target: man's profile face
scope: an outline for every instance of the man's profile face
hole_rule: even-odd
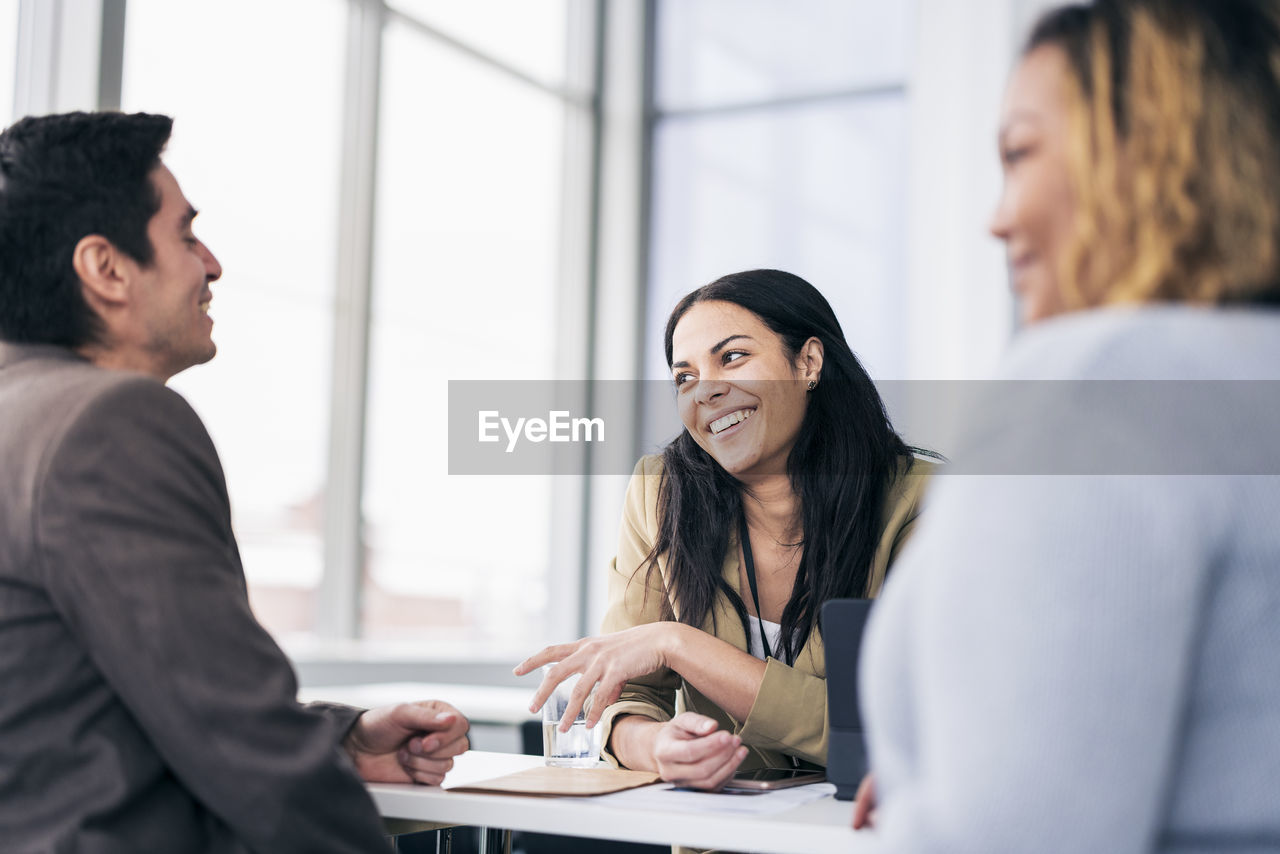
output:
[[[150,179],[160,196],[160,208],[148,223],[147,233],[153,249],[153,263],[138,270],[135,309],[143,339],[139,343],[154,373],[167,378],[193,365],[210,361],[217,351],[212,336],[213,321],[208,312],[212,295],[209,285],[221,276],[221,265],[204,244],[193,235],[192,224],[196,211],[187,200],[170,170],[162,164],[151,172]]]

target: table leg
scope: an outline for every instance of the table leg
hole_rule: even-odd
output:
[[[509,830],[486,828],[479,828],[479,854],[511,854],[512,836]]]

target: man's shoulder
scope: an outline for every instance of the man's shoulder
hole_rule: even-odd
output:
[[[6,443],[21,456],[43,458],[46,466],[60,450],[88,443],[99,445],[116,440],[132,443],[164,441],[214,450],[201,421],[185,400],[155,378],[135,372],[102,368],[58,348],[5,346],[0,359],[0,414],[11,429]],[[12,358],[16,349],[22,358]]]
[[[72,413],[63,430],[64,443],[78,444],[86,440],[98,445],[114,441],[124,445],[149,446],[156,450],[163,445],[197,448],[217,457],[203,422],[183,397],[154,378],[132,372],[104,370],[105,376],[85,376],[80,383],[69,388],[64,401]]]
[[[50,428],[60,424],[67,426],[87,418],[98,419],[116,414],[140,418],[157,409],[168,411],[190,409],[181,397],[154,378],[135,372],[101,368],[87,362],[50,359],[33,359],[9,370],[0,371],[0,406],[19,418],[26,411]]]
[[[28,484],[33,505],[41,518],[83,518],[133,514],[138,518],[165,519],[180,506],[199,507],[229,536],[230,525],[225,480],[218,454],[202,421],[182,397],[154,378],[126,371],[89,369],[58,371],[51,384],[57,387],[32,414],[51,420],[46,436],[10,447]]]
[[[140,389],[135,394],[153,392],[164,388],[158,380],[139,373],[101,368],[63,348],[43,345],[17,345],[0,342],[0,399],[10,408],[43,407],[70,400],[89,404],[100,398],[122,393],[127,394],[129,389]]]

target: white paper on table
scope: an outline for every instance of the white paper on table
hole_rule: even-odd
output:
[[[766,815],[785,811],[835,793],[837,787],[830,783],[818,783],[765,792],[758,794],[729,794],[701,792],[675,788],[672,784],[663,783],[587,798],[573,798],[587,804],[600,804],[615,807],[672,812],[705,813],[709,812],[754,815]]]

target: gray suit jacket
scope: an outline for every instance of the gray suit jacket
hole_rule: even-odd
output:
[[[220,460],[200,420],[181,397],[150,377],[96,368],[64,348],[0,344],[0,847],[6,852],[363,852],[387,850],[377,813],[339,744],[359,712],[341,707],[303,707],[296,702],[296,678],[286,658],[250,612]]]

